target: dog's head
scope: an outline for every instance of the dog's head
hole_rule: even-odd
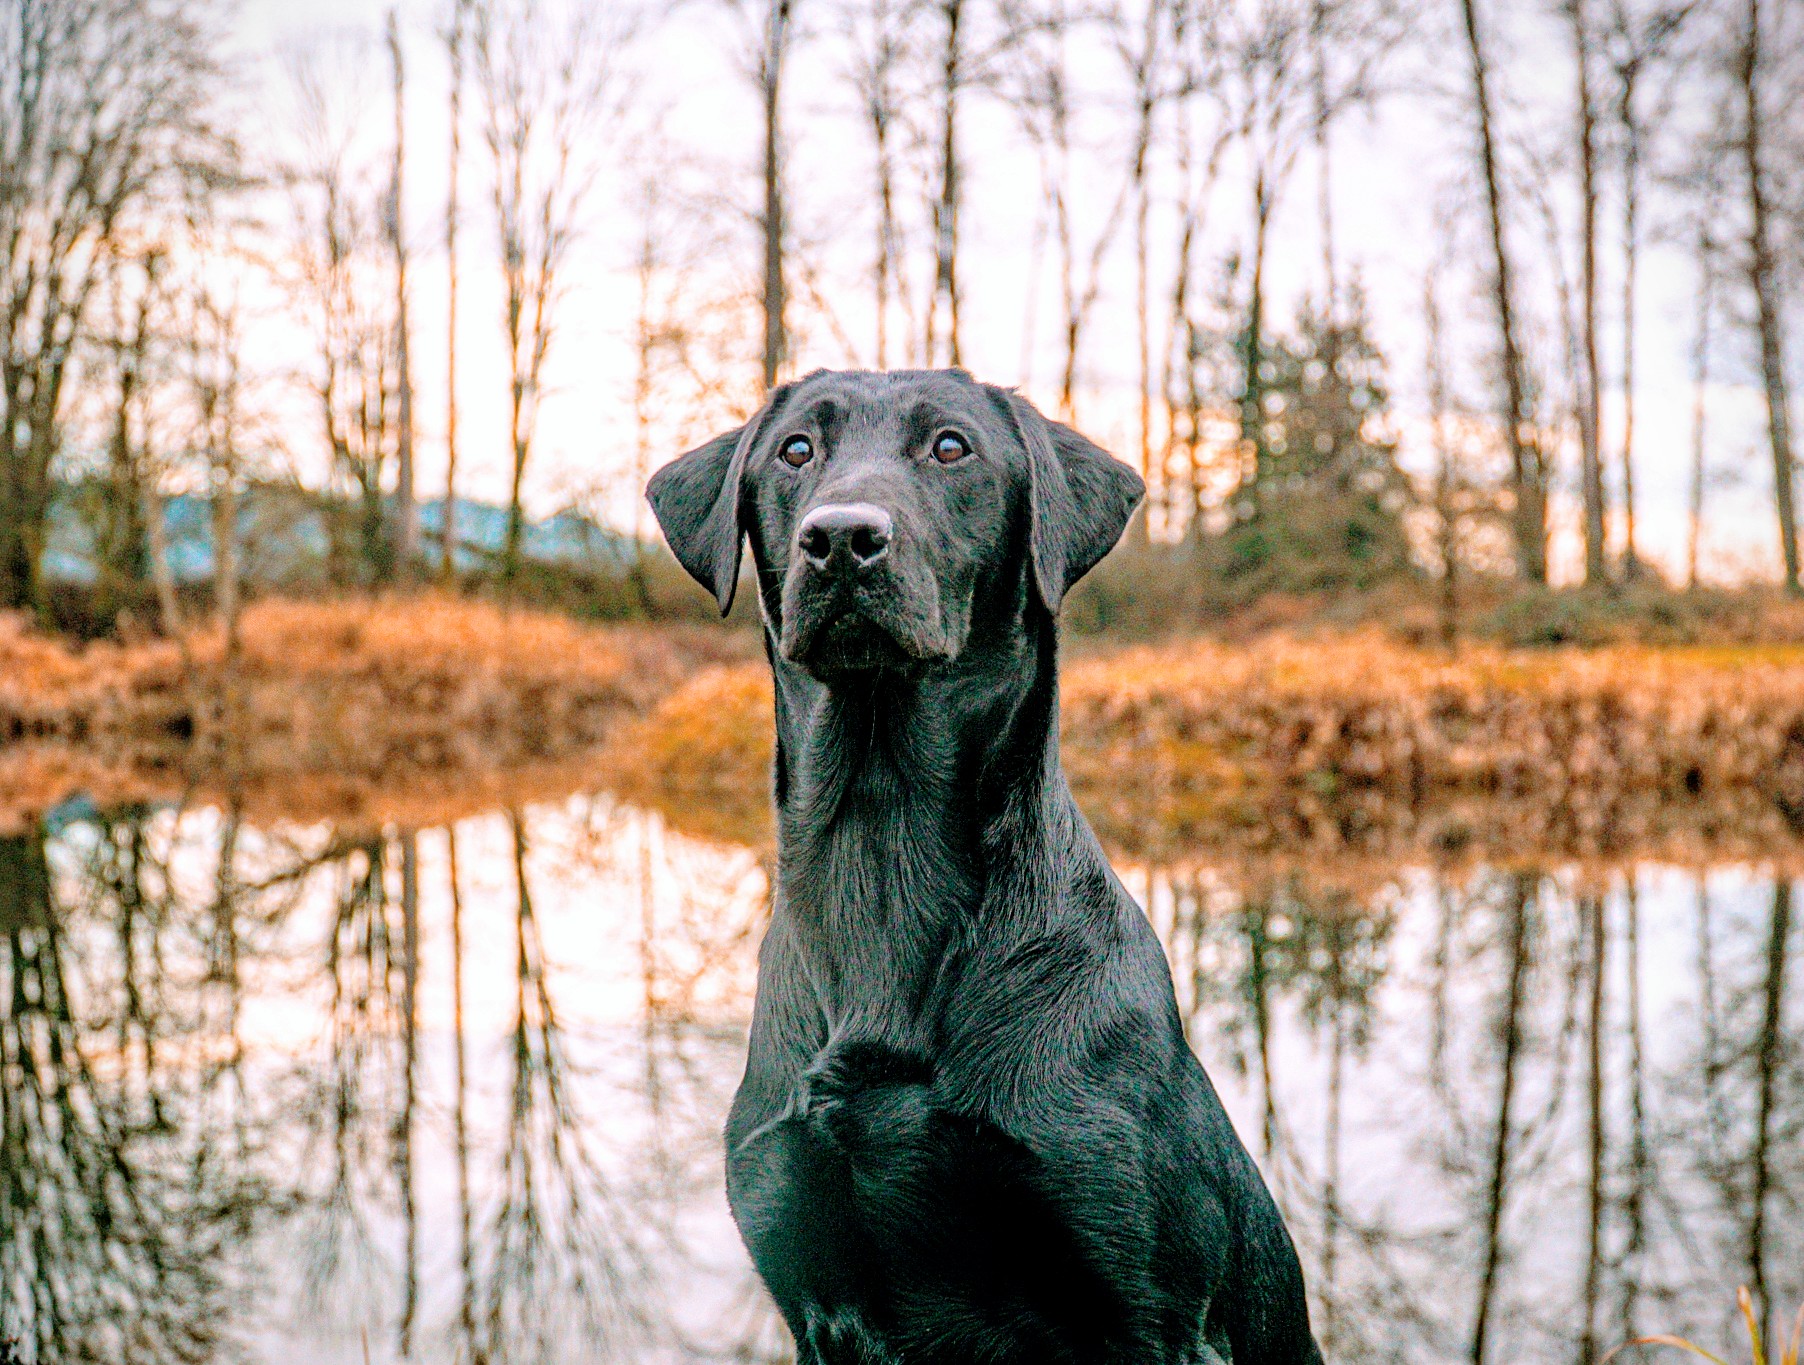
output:
[[[1054,614],[1067,590],[1114,546],[1144,489],[1139,476],[1067,426],[1048,420],[1019,396],[956,371],[820,372],[778,389],[751,421],[678,458],[651,479],[647,496],[671,547],[686,570],[714,594],[724,615],[734,598],[742,537],[751,541],[763,610],[782,654],[821,679],[864,670],[916,668],[958,658],[971,634],[974,609],[987,590],[1026,578],[1043,605]]]

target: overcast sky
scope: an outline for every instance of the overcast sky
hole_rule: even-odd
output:
[[[758,104],[732,57],[745,32],[727,5],[693,0],[639,41],[629,56],[635,82],[629,113],[591,148],[598,165],[550,366],[556,392],[546,405],[528,488],[533,509],[546,512],[579,491],[607,488],[599,504],[619,522],[633,517],[632,331],[637,300],[633,263],[647,178],[677,195],[713,194],[726,208],[663,211],[675,252],[706,243],[676,288],[712,300],[736,283],[746,292],[729,329],[756,333]],[[1407,466],[1426,468],[1423,291],[1430,262],[1451,262],[1442,286],[1459,400],[1487,413],[1493,405],[1485,383],[1490,321],[1480,292],[1483,242],[1466,180],[1471,141],[1455,99],[1466,69],[1436,0],[1422,0],[1422,26],[1385,70],[1395,93],[1338,125],[1333,206],[1342,268],[1362,281],[1389,369]],[[789,194],[813,278],[796,284],[797,369],[872,363],[870,152],[861,134],[836,32],[844,0],[796,0],[807,34],[788,71]],[[967,364],[980,378],[1023,386],[1048,409],[1056,401],[1058,309],[1050,246],[1034,249],[1043,212],[1038,165],[1014,115],[996,100],[973,94],[965,127],[967,208],[962,222]],[[1696,287],[1693,266],[1670,230],[1676,211],[1653,196],[1642,275],[1637,427],[1638,512],[1644,549],[1672,565],[1682,556],[1693,409],[1688,358]],[[449,0],[400,5],[409,62],[407,216],[415,253],[412,294],[422,496],[435,496],[443,485],[445,260],[441,240],[447,147],[446,66],[438,38]],[[348,105],[361,119],[371,162],[386,156],[393,116],[380,30],[384,7],[359,0],[242,0],[237,22],[246,144],[276,158],[294,139],[287,67],[295,53],[327,47],[340,54]],[[505,363],[483,153],[473,118],[466,124],[460,344],[460,492],[501,501],[506,496]],[[1722,576],[1768,565],[1775,557],[1759,398],[1744,343],[1723,347],[1710,400],[1714,485],[1706,561]],[[1079,395],[1080,426],[1125,456],[1135,448],[1131,240],[1125,231],[1110,258]],[[1566,71],[1548,5],[1514,0],[1497,14],[1493,37],[1515,138],[1550,145],[1563,126]],[[1072,69],[1098,102],[1078,126],[1086,151],[1074,201],[1085,241],[1121,182],[1123,124],[1101,104],[1114,68],[1093,35],[1072,40]],[[1320,279],[1316,168],[1306,154],[1280,202],[1270,269],[1273,316],[1283,322]],[[1244,168],[1230,160],[1210,206],[1205,255],[1217,262],[1245,242],[1249,195]],[[1533,219],[1520,223],[1516,239],[1541,352],[1551,353],[1552,258]],[[1607,449],[1614,453],[1622,413],[1613,328],[1620,313],[1620,264],[1611,245],[1604,258]],[[661,413],[654,439],[662,458],[741,415],[714,404]],[[303,340],[272,316],[259,343],[304,364]],[[755,385],[755,351],[721,359],[741,395]],[[1570,210],[1563,169],[1546,173],[1557,213]],[[1572,564],[1570,498],[1561,501],[1561,561]],[[289,443],[306,459],[307,437]]]

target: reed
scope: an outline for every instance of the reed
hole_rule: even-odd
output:
[[[1795,1365],[1800,1365],[1800,1354],[1804,1344],[1804,1303],[1800,1305],[1789,1334],[1776,1358],[1771,1358],[1763,1341],[1761,1327],[1750,1292],[1745,1285],[1737,1291],[1737,1302],[1749,1337],[1751,1365]],[[1719,1365],[1729,1365],[1722,1358],[1685,1338],[1669,1334],[1655,1334],[1634,1339],[1613,1349],[1603,1358],[1605,1362],[1631,1347],[1649,1345],[1674,1347]]]

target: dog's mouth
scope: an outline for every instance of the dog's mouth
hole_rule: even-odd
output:
[[[917,656],[910,652],[905,641],[854,607],[822,624],[811,633],[804,647],[789,656],[817,674],[826,675],[903,668],[917,661]]]
[[[821,677],[879,670],[905,670],[943,656],[945,651],[900,617],[887,597],[872,602],[868,593],[839,589],[807,594],[787,612],[779,643],[783,656]]]

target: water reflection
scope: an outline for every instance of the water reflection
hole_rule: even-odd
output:
[[[739,1069],[766,886],[757,854],[684,839],[656,817],[595,796],[423,830],[254,825],[232,808],[130,810],[66,820],[0,842],[0,1336],[29,1365],[95,1360],[757,1361],[788,1360],[785,1335],[745,1264],[722,1199],[717,1131]],[[1591,1362],[1632,1331],[1675,1330],[1727,1342],[1734,1285],[1747,1282],[1770,1320],[1804,1294],[1804,1073],[1792,883],[1758,870],[1395,870],[1349,877],[1201,863],[1126,871],[1168,946],[1190,1034],[1289,1214],[1312,1279],[1320,1337],[1331,1359]]]

